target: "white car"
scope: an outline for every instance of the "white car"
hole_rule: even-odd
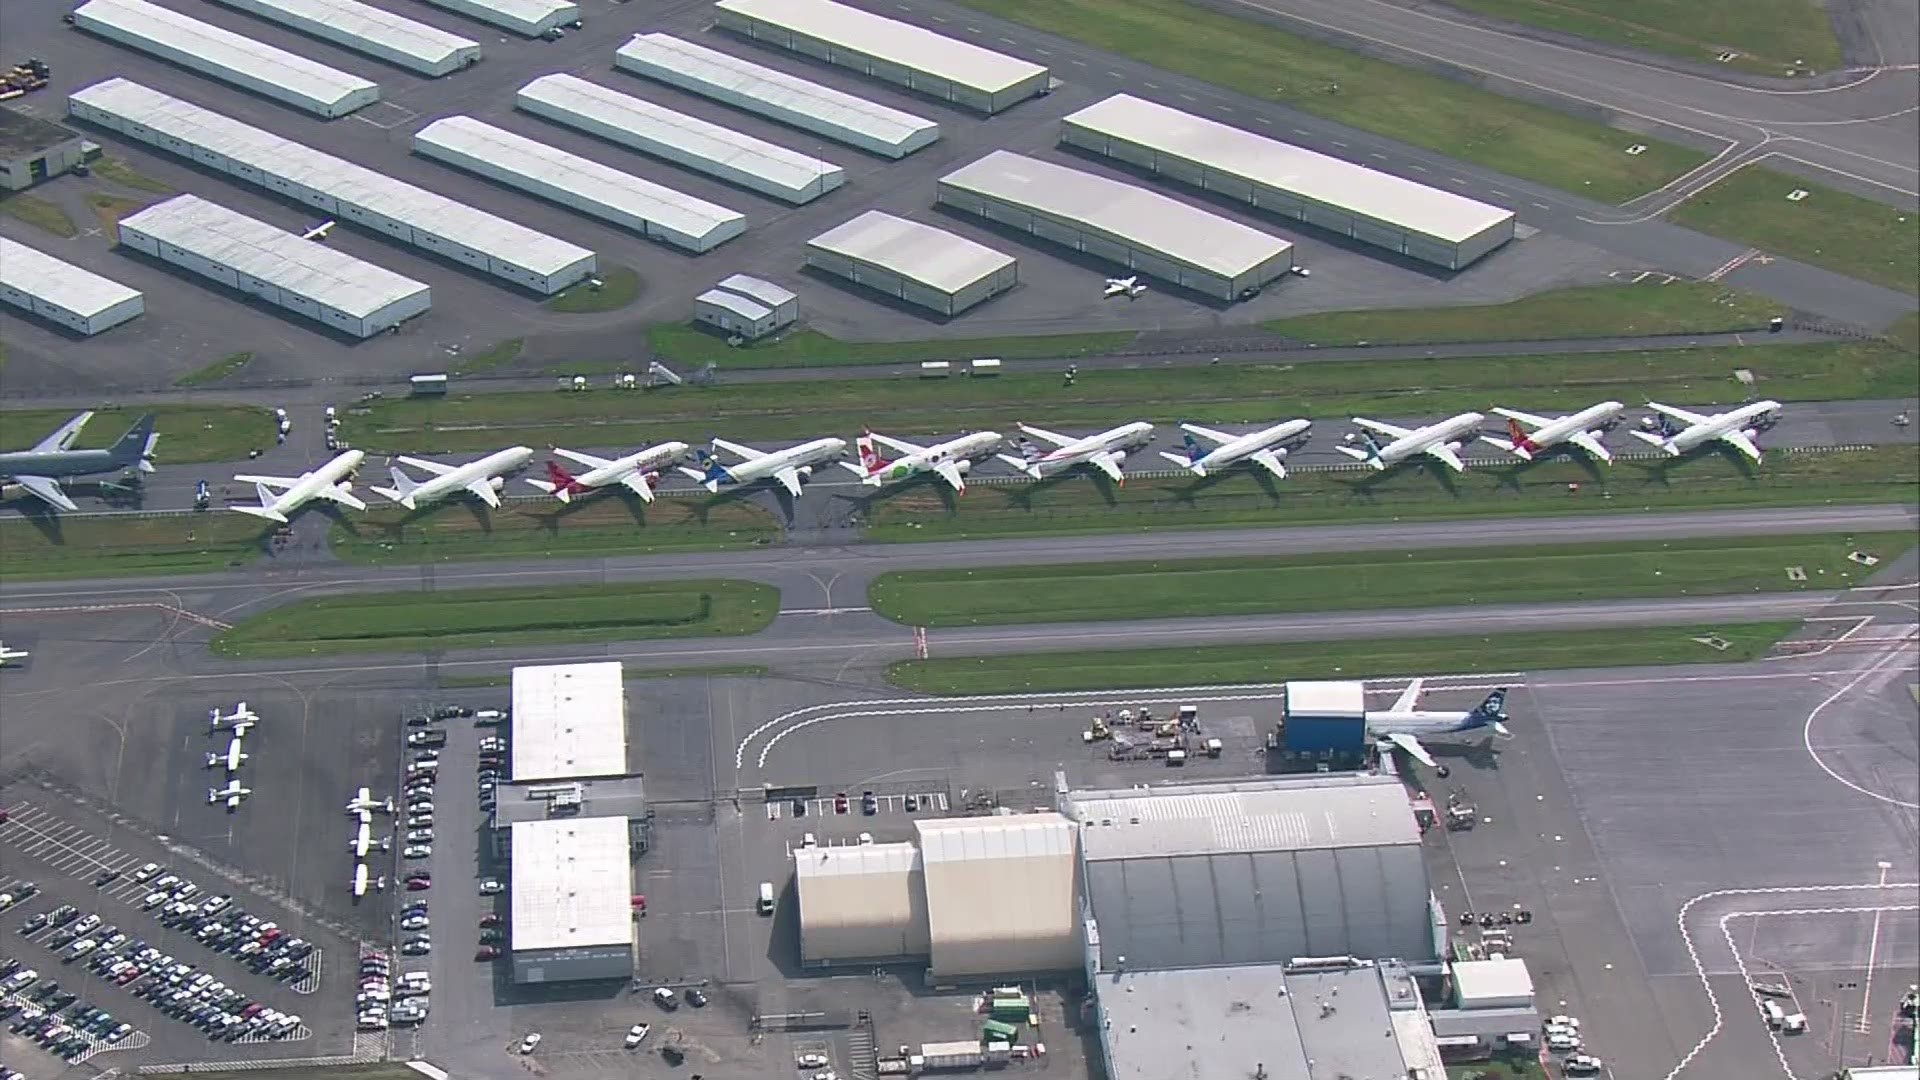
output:
[[[1563,1061],[1562,1066],[1564,1072],[1568,1075],[1577,1075],[1582,1076],[1598,1074],[1605,1068],[1604,1063],[1599,1057],[1583,1054],[1574,1054]]]
[[[411,843],[432,843],[434,836],[432,829],[419,829],[408,831],[406,839]]]
[[[409,816],[407,823],[409,828],[430,828],[434,823],[434,816],[430,813],[418,813]]]
[[[1581,1024],[1578,1018],[1570,1015],[1556,1014],[1548,1017],[1543,1021],[1546,1028],[1567,1028],[1576,1031],[1580,1028]]]
[[[642,1023],[633,1025],[627,1034],[624,1041],[624,1047],[629,1050],[637,1048],[646,1038],[650,1031],[650,1025]]]
[[[434,804],[430,801],[410,801],[408,811],[410,816],[427,815],[434,813]]]
[[[816,1053],[807,1053],[796,1057],[796,1067],[804,1069],[825,1067],[829,1062],[827,1055]]]
[[[1550,1051],[1557,1053],[1571,1053],[1579,1051],[1582,1045],[1577,1035],[1572,1035],[1562,1032],[1547,1034],[1547,1046]]]
[[[409,845],[404,848],[402,854],[405,859],[422,859],[431,857],[432,849],[430,845]]]
[[[407,931],[416,931],[429,929],[430,921],[428,917],[424,915],[406,917],[400,923],[401,929]]]
[[[526,1036],[519,1045],[518,1052],[523,1055],[532,1054],[540,1044],[542,1037],[540,1033],[535,1032]]]
[[[481,895],[493,895],[504,891],[505,885],[497,879],[489,878],[480,882],[479,891]]]

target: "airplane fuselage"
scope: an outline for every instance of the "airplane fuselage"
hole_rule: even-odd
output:
[[[533,449],[522,446],[515,446],[495,452],[477,460],[458,467],[450,472],[434,476],[419,484],[399,501],[410,508],[440,500],[448,495],[462,491],[477,482],[489,482],[502,475],[524,466],[534,455]]]
[[[1208,472],[1224,468],[1263,450],[1278,446],[1310,430],[1311,421],[1303,419],[1294,419],[1243,435],[1219,446],[1193,463],[1194,469],[1204,475]]]
[[[302,507],[320,492],[334,487],[359,468],[365,457],[365,451],[348,449],[315,470],[302,474],[298,481],[270,504],[267,509],[283,517]]]
[[[1150,422],[1137,421],[1071,442],[1031,461],[1033,468],[1044,474],[1055,473],[1085,462],[1096,455],[1107,453],[1122,453],[1145,445],[1151,441],[1154,428]]]
[[[1476,715],[1473,711],[1434,711],[1414,710],[1405,712],[1367,712],[1366,717],[1366,729],[1369,736],[1378,737],[1389,734],[1402,734],[1423,737],[1464,732],[1490,726],[1490,718]]]
[[[596,488],[620,482],[627,476],[635,472],[645,473],[655,471],[657,466],[669,464],[682,458],[688,450],[687,444],[675,440],[650,447],[585,472],[575,477],[575,482],[585,487]]]
[[[796,446],[772,452],[731,465],[722,465],[722,471],[733,484],[744,485],[772,476],[784,469],[803,469],[838,458],[845,452],[846,442],[840,438],[828,437],[810,441]]]
[[[873,484],[901,481],[916,475],[932,471],[936,466],[946,462],[969,463],[994,449],[1003,439],[998,432],[974,432],[933,446],[890,462],[868,475],[867,482]]]
[[[116,461],[114,453],[107,449],[57,451],[17,451],[0,453],[0,476],[9,479],[19,475],[59,478],[76,477],[116,471],[127,466],[125,462]]]
[[[1485,418],[1478,412],[1468,412],[1419,428],[1378,448],[1377,455],[1380,462],[1386,465],[1395,464],[1426,452],[1431,447],[1448,445],[1459,441],[1479,428]]]
[[[1516,451],[1527,457],[1564,442],[1572,436],[1597,429],[1611,423],[1626,407],[1620,402],[1609,401],[1600,403],[1550,423],[1527,435],[1524,443],[1517,446]]]
[[[1769,400],[1752,403],[1735,410],[1713,416],[1706,422],[1691,426],[1670,437],[1666,443],[1669,453],[1681,454],[1732,433],[1740,431],[1780,410],[1779,403]]]

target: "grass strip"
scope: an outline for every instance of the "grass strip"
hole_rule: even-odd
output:
[[[1660,187],[1707,160],[1709,155],[1482,89],[1477,86],[1298,36],[1268,23],[1237,17],[1181,0],[961,0],[966,6],[1266,101],[1273,101],[1454,158],[1607,202],[1619,203]],[[1636,143],[1646,148],[1636,155],[1625,152]]]
[[[426,652],[539,644],[569,644],[684,637],[739,636],[765,629],[778,612],[779,590],[759,583],[725,579],[526,588],[472,589],[337,595],[298,602],[246,620],[216,636],[209,645],[216,654],[236,658],[274,658],[375,651]]]
[[[597,275],[599,287],[595,288],[586,282],[578,283],[545,303],[548,310],[559,313],[601,313],[621,309],[633,303],[641,294],[642,282],[637,272],[630,267],[614,266]]]
[[[144,210],[150,205],[148,201],[104,193],[96,192],[87,195],[87,201],[93,213],[112,240],[118,242],[118,225],[122,219]]]
[[[155,194],[168,195],[173,194],[175,189],[165,182],[139,172],[120,159],[109,157],[104,157],[89,166],[92,173],[115,184]]]
[[[511,363],[519,357],[524,347],[524,339],[516,338],[503,341],[477,353],[463,356],[452,366],[452,374],[470,375],[488,372]]]
[[[1621,0],[1450,0],[1456,6],[1474,12],[1561,33],[1705,63],[1724,62],[1729,68],[1772,75],[1834,71],[1843,61],[1827,10],[1808,0]],[[1738,54],[1722,62],[1720,57],[1728,51]]]
[[[646,331],[651,352],[670,362],[689,364],[715,363],[731,368],[774,368],[915,363],[926,360],[1068,358],[1112,353],[1133,343],[1138,335],[1136,331],[1121,331],[979,339],[928,340],[897,342],[846,342],[814,330],[799,330],[765,341],[730,347],[723,337],[691,323],[652,326]]]
[[[1426,607],[1840,589],[1870,573],[1847,556],[1858,549],[1891,560],[1915,545],[1912,534],[1888,534],[1719,538],[1647,542],[1335,553],[1266,558],[1228,558],[894,571],[877,576],[869,586],[869,601],[878,614],[908,625],[930,627],[1226,616],[1314,611]]]
[[[1664,284],[1644,283],[1578,287],[1549,291],[1502,304],[1334,312],[1294,317],[1265,323],[1266,329],[1293,340],[1327,346],[1366,344],[1538,341],[1633,336],[1701,334],[1760,329],[1780,310],[1776,302],[1711,283],[1675,281]]]
[[[1491,657],[1505,670],[1539,670],[1694,663],[1731,663],[1756,659],[1800,624],[1789,620],[1714,626],[1673,626],[1436,637],[1105,651],[1039,652],[987,657],[947,657],[896,662],[886,672],[890,683],[908,690],[939,695],[969,695],[1280,682],[1301,679],[1463,674],[1486,670]],[[1702,640],[1717,638],[1728,646],[1722,650]]]
[[[28,195],[12,194],[0,200],[0,212],[60,238],[70,238],[78,234],[78,229],[70,216],[60,206],[47,200]]]
[[[238,373],[253,359],[254,354],[249,351],[240,351],[226,356],[175,380],[173,386],[187,388],[217,383]]]
[[[191,406],[157,405],[148,407],[108,406],[100,409],[74,445],[79,449],[110,447],[145,411],[156,415],[156,431],[162,436],[155,451],[156,465],[163,469],[172,464],[237,461],[245,458],[250,448],[266,448],[275,445],[275,419],[267,409],[241,406]],[[0,449],[13,450],[28,448],[74,416],[76,410],[0,410]]]
[[[81,578],[121,578],[220,571],[244,565],[263,553],[263,523],[234,513],[144,518],[127,516],[95,517],[60,515],[0,519],[0,580],[15,581]]]
[[[1685,202],[1668,216],[1674,222],[1893,289],[1911,293],[1920,292],[1920,216],[1911,205],[1897,208],[1771,169],[1750,167],[1729,175]],[[1808,193],[1797,201],[1789,198],[1797,190]]]
[[[769,511],[736,497],[661,497],[650,505],[610,492],[564,505],[545,500],[508,503],[502,510],[487,512],[458,500],[409,512],[397,507],[383,507],[340,519],[329,539],[337,556],[350,561],[377,565],[500,558],[582,557],[739,548],[771,542],[781,531]]]

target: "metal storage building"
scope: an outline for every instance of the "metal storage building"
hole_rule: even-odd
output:
[[[560,291],[595,272],[595,253],[342,159],[119,77],[84,88],[69,97],[69,115],[175,154],[348,221],[546,295]]]
[[[515,102],[520,109],[688,168],[794,204],[802,204],[844,184],[845,172],[839,166],[563,73],[538,77],[519,91]]]
[[[579,5],[565,0],[424,0],[435,6],[529,37],[538,37],[557,27],[569,26],[580,21]]]
[[[939,179],[936,201],[1212,297],[1230,302],[1291,271],[1291,243],[1141,187],[999,149]]]
[[[606,979],[631,979],[633,972],[632,866],[626,820],[620,816],[519,822],[512,827],[510,947],[514,982],[523,984]]]
[[[427,311],[431,303],[429,286],[191,194],[181,194],[120,220],[118,227],[120,244],[319,322],[332,329],[363,339]]]
[[[623,776],[628,774],[627,724],[622,665],[618,662],[588,663],[514,667],[511,676],[511,775],[515,783]]]
[[[1081,966],[1079,876],[1076,865],[1076,826],[1057,812],[914,821],[921,852],[929,925],[930,971],[934,978],[1072,970]]]
[[[799,313],[797,296],[779,285],[742,274],[734,274],[695,298],[693,319],[749,340],[761,338],[797,321]]]
[[[479,43],[424,23],[352,0],[217,0],[226,5],[402,67],[438,78],[478,62],[482,55]]]
[[[379,87],[373,82],[144,0],[89,0],[73,12],[77,27],[223,81],[328,118],[341,117],[379,100]]]
[[[875,210],[871,210],[807,242],[805,264],[951,317],[1018,284],[1018,263],[1013,257],[947,231]]]
[[[1441,934],[1408,795],[1394,777],[1365,775],[1202,784],[1161,791],[1136,789],[1071,793],[1067,813],[1077,822],[1100,970],[1137,969],[1271,962],[1314,956],[1397,958],[1414,965],[1434,960]]]
[[[717,24],[725,29],[933,96],[992,114],[1048,91],[1050,74],[1047,68],[914,25],[829,0],[720,0],[715,6]]]
[[[59,124],[25,114],[9,107],[0,107],[0,188],[10,191],[18,191],[71,170],[86,159],[85,140],[76,132]]]
[[[569,208],[699,254],[745,232],[745,215],[466,116],[452,116],[435,121],[414,135],[414,152],[472,171],[501,183],[547,198]]]
[[[127,321],[145,312],[143,293],[17,242],[0,236],[0,300],[88,337]]]
[[[1062,141],[1332,232],[1449,269],[1462,268],[1515,237],[1514,212],[1126,94],[1116,94],[1063,118]]]
[[[932,143],[940,137],[937,123],[663,33],[637,35],[616,52],[615,67],[886,157],[897,160]]]
[[[802,963],[813,965],[867,962],[926,956],[929,951],[927,897],[919,850],[913,843],[897,843],[803,847],[794,852]]]

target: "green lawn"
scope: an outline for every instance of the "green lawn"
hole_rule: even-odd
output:
[[[1822,72],[1838,69],[1843,60],[1828,14],[1816,0],[1450,0],[1455,6],[1482,14],[1569,34],[1705,63],[1716,62],[1724,50],[1740,53],[1727,66],[1777,76],[1791,71]]]
[[[162,436],[155,451],[155,463],[161,470],[173,465],[212,462],[233,462],[245,459],[249,448],[266,448],[275,445],[275,422],[271,412],[263,408],[236,406],[192,406],[158,405],[146,410],[120,406],[99,409],[75,445],[79,448],[104,448],[115,442],[145,410],[156,414],[156,431]],[[0,450],[24,449],[32,445],[70,419],[77,410],[0,410]]]
[[[891,571],[873,579],[868,598],[877,614],[909,625],[929,627],[1221,616],[1360,609],[1400,608],[1840,589],[1867,575],[1847,554],[1861,549],[1891,560],[1916,542],[1910,534],[1883,535],[1760,537],[1548,546],[1522,545],[1411,551],[1355,552],[1269,558],[1233,558]],[[1806,581],[1788,580],[1787,567],[1804,567]]]
[[[254,354],[249,351],[240,351],[226,356],[175,380],[174,385],[178,387],[191,387],[207,385],[219,382],[240,372],[252,359]]]
[[[510,364],[518,358],[524,347],[524,339],[515,338],[503,341],[477,353],[461,357],[452,366],[452,374],[467,375],[483,373]]]
[[[1307,112],[1516,176],[1615,203],[1655,190],[1708,159],[1707,154],[1627,132],[1457,81],[1300,37],[1266,23],[1234,17],[1178,0],[964,0],[965,5],[1267,101],[1278,101]],[[1647,148],[1636,156],[1624,152],[1637,143]]]
[[[1297,471],[1278,484],[1243,470],[1202,481],[1136,477],[1120,489],[1078,474],[1040,484],[974,484],[963,499],[952,499],[929,485],[911,485],[874,495],[865,508],[867,538],[885,541],[951,540],[998,536],[1393,521],[1408,519],[1480,519],[1504,516],[1861,503],[1913,503],[1920,494],[1920,459],[1911,447],[1889,447],[1863,452],[1773,455],[1759,472],[1722,454],[1669,463],[1623,461],[1602,472],[1573,460],[1551,460],[1514,468],[1476,468],[1463,476],[1440,479],[1427,470],[1406,469],[1388,473]]]
[[[0,580],[12,581],[93,577],[119,578],[151,575],[212,572],[243,565],[262,554],[264,523],[235,513],[213,513],[153,518],[59,516],[34,519],[11,518],[0,521]]]
[[[1888,339],[1911,353],[1920,353],[1920,312],[1913,312],[1903,317],[1887,329],[1886,334]]]
[[[661,497],[649,506],[607,492],[564,505],[549,501],[515,501],[492,513],[463,501],[444,503],[413,512],[385,506],[351,516],[333,528],[330,539],[336,554],[349,561],[383,564],[504,558],[585,557],[739,548],[772,541],[781,530],[766,509],[730,496]]]
[[[125,187],[161,195],[172,195],[175,189],[164,181],[142,174],[123,161],[110,157],[104,157],[91,164],[90,169],[94,175]]]
[[[814,330],[798,330],[764,342],[732,347],[721,336],[690,323],[653,326],[647,332],[649,349],[667,362],[682,364],[715,363],[727,368],[771,368],[916,363],[927,360],[1066,358],[1107,354],[1130,345],[1138,336],[1136,331],[1124,331],[1001,338],[890,342],[844,342]]]
[[[1728,176],[1682,204],[1668,216],[1674,222],[1857,278],[1909,293],[1920,292],[1920,215],[1912,204],[1899,209],[1773,170],[1751,166]],[[1801,201],[1789,201],[1788,195],[1797,190],[1809,192]]]
[[[1008,374],[995,378],[847,380],[684,387],[640,393],[606,390],[577,393],[542,391],[384,399],[345,419],[345,438],[370,451],[424,453],[493,450],[505,440],[576,447],[611,447],[674,438],[698,444],[717,432],[744,442],[798,440],[833,433],[847,438],[869,424],[906,437],[985,429],[1009,432],[1016,420],[1032,420],[1060,430],[1142,419],[1226,424],[1272,422],[1275,418],[1443,415],[1495,404],[1542,411],[1581,408],[1603,398],[1701,403],[1736,401],[1747,393],[1733,381],[1736,369],[1753,371],[1757,391],[1783,401],[1902,397],[1920,380],[1920,360],[1911,351],[1878,341],[1539,356],[1284,364],[1246,363],[1083,372],[1071,388],[1053,373]]]
[[[713,579],[665,582],[492,589],[453,589],[330,596],[296,602],[244,621],[215,637],[210,646],[217,655],[240,658],[294,657],[357,652],[419,652],[545,644],[573,644],[683,637],[740,636],[768,627],[779,609],[778,589],[748,581]]]
[[[1800,624],[1790,621],[1712,626],[1681,626],[1390,639],[1075,652],[1036,652],[990,657],[949,657],[896,662],[887,669],[889,682],[909,690],[943,696],[1281,682],[1300,679],[1460,674],[1484,671],[1492,662],[1504,670],[1540,670],[1668,664],[1741,662],[1758,658]],[[1723,650],[1698,639],[1717,638],[1728,646]]]
[[[1624,336],[1681,335],[1760,329],[1781,307],[1773,301],[1711,283],[1678,281],[1663,285],[1647,283],[1592,286],[1553,290],[1504,304],[1335,312],[1295,317],[1266,323],[1266,328],[1289,339],[1326,346],[1365,344],[1537,341]]]
[[[601,313],[617,310],[633,303],[640,295],[642,282],[636,271],[623,265],[608,268],[597,275],[602,287],[594,289],[584,282],[569,288],[545,303],[549,310],[561,313]]]
[[[17,219],[60,238],[70,238],[78,234],[78,229],[72,219],[61,207],[47,200],[33,196],[20,194],[12,194],[0,199],[0,213]]]
[[[118,224],[124,218],[146,209],[153,201],[95,192],[86,196],[89,207],[112,241],[118,242]]]

